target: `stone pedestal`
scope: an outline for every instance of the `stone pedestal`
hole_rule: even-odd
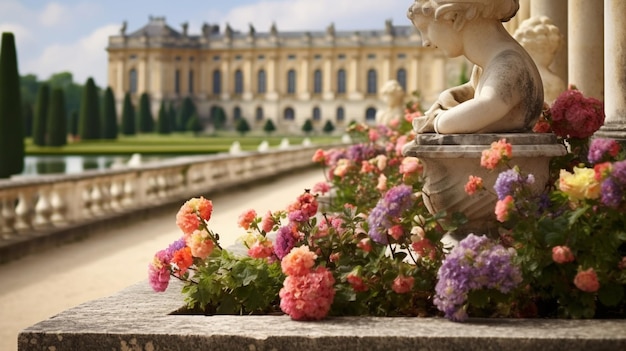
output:
[[[540,192],[548,182],[550,158],[566,154],[566,148],[557,142],[553,134],[512,134],[419,134],[415,141],[406,145],[403,151],[404,155],[418,157],[424,166],[425,184],[423,188],[423,199],[430,213],[436,213],[445,210],[448,216],[460,211],[467,217],[468,223],[454,232],[453,239],[459,239],[470,233],[483,234],[495,233],[497,225],[494,211],[497,198],[493,187],[499,173],[507,168],[501,167],[495,170],[488,170],[480,165],[482,151],[490,148],[491,143],[504,138],[513,145],[511,166],[517,165],[524,174],[532,173],[535,178],[534,189]],[[470,196],[465,193],[464,187],[470,175],[482,177],[486,190]]]

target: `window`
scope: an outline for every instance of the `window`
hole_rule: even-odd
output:
[[[258,71],[257,84],[258,82],[257,92],[260,94],[265,94],[266,92],[266,74],[265,70],[262,69]]]
[[[291,54],[287,56],[287,60],[296,60],[296,55],[292,54]]]
[[[243,92],[243,74],[241,70],[236,70],[235,73],[235,83],[234,81],[235,87],[235,94],[242,94]]]
[[[396,79],[405,92],[406,90],[406,86],[407,74],[405,69],[403,68],[399,68],[396,74]]]
[[[366,122],[375,122],[376,118],[376,109],[372,107],[368,107],[366,111]]]
[[[345,118],[345,111],[343,107],[338,107],[336,111],[336,121],[339,122],[343,122]]]
[[[194,81],[193,70],[190,70],[188,76],[188,88],[189,94],[193,94],[194,90]]]
[[[261,61],[265,59],[265,55],[258,55],[257,58],[257,60]]]
[[[338,57],[339,60],[345,60],[346,56],[345,54],[339,54]]]
[[[404,59],[406,58],[406,54],[402,53],[399,53],[397,56],[398,59]]]
[[[233,117],[234,121],[237,121],[241,119],[242,117],[242,115],[241,108],[237,106],[233,108]]]
[[[218,95],[221,94],[221,73],[219,70],[215,70],[214,72],[213,70],[213,93],[214,95]]]
[[[367,57],[368,60],[372,60],[376,59],[376,54],[368,54]]]
[[[322,59],[322,55],[318,54],[315,54],[314,56],[314,60],[320,60]]]
[[[296,74],[295,70],[291,69],[287,72],[287,94],[295,94],[296,90]]]
[[[345,94],[346,92],[346,73],[344,69],[340,69],[337,73],[337,93],[340,94]]]
[[[133,68],[133,69],[130,70],[129,75],[129,89],[130,93],[134,94],[137,93],[138,82],[137,71],[137,70]]]
[[[367,94],[376,94],[377,92],[377,74],[375,70],[374,69],[370,69],[367,73]]]
[[[175,87],[175,93],[178,94],[180,93],[180,70],[176,70],[175,72],[175,76],[174,80],[176,81],[174,83]]]
[[[284,110],[284,120],[291,121],[295,120],[295,113],[293,109],[294,108],[289,107]]]
[[[255,113],[255,119],[258,121],[262,121],[264,118],[264,112],[262,107],[257,107]]]
[[[312,113],[312,120],[316,122],[321,121],[321,111],[319,107],[314,107]]]
[[[213,61],[220,61],[221,57],[220,59],[220,56],[216,55],[217,56],[213,56]]]
[[[243,56],[242,58],[242,55],[236,55],[234,58],[235,61],[239,61],[242,60]]]
[[[320,69],[316,69],[314,72],[314,80],[313,78],[314,83],[313,90],[314,94],[318,94],[322,93],[322,72]]]

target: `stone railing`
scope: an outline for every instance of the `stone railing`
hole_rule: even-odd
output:
[[[178,157],[158,162],[120,169],[89,171],[72,175],[43,175],[35,177],[21,177],[0,181],[0,245],[21,240],[36,233],[57,231],[83,223],[104,220],[112,216],[181,201],[193,197],[278,175],[297,169],[316,165],[311,161],[315,149],[332,147],[328,146],[295,146],[262,152],[240,152],[233,154],[222,154]]]

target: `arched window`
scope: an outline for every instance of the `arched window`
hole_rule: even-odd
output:
[[[295,113],[293,108],[289,107],[286,107],[284,111],[284,120],[291,121],[295,120]]]
[[[241,119],[242,118],[242,114],[241,109],[239,106],[235,106],[233,110],[233,118],[235,122]]]
[[[255,115],[255,119],[258,121],[262,121],[264,118],[264,113],[263,108],[259,106],[259,107],[256,108]]]
[[[314,71],[313,88],[313,93],[316,94],[321,94],[322,92],[322,72],[319,68]]]
[[[406,91],[407,75],[407,73],[405,69],[404,68],[400,68],[399,70],[398,68],[396,75],[396,79],[405,92]]]
[[[312,120],[316,122],[321,121],[321,111],[319,107],[314,107],[312,113]]]
[[[366,109],[366,122],[375,122],[376,118],[376,109],[372,107],[370,107]]]
[[[190,70],[188,74],[188,88],[189,94],[193,94],[194,90],[194,83],[193,70]]]
[[[213,70],[213,93],[214,95],[218,95],[221,94],[221,73],[219,70],[215,70],[214,72]]]
[[[336,111],[336,121],[339,122],[343,122],[345,119],[345,111],[343,107],[338,107]]]
[[[241,70],[236,70],[235,73],[235,89],[234,93],[237,94],[243,94],[243,74]]]
[[[346,92],[346,72],[344,69],[340,69],[337,73],[337,93],[340,94],[345,94]]]
[[[296,90],[296,74],[295,70],[291,69],[287,72],[287,94],[295,94]]]
[[[372,69],[369,69],[367,73],[367,94],[376,94],[377,92],[377,74],[376,70]]]
[[[129,75],[129,89],[130,93],[137,93],[138,79],[137,74],[137,70],[133,68],[133,69],[130,70]]]
[[[175,73],[175,79],[174,77],[175,83],[174,82],[175,87],[175,93],[178,94],[180,93],[180,70],[176,70]]]
[[[258,71],[258,75],[257,80],[258,82],[257,93],[261,94],[265,94],[266,92],[266,74],[265,70],[262,69]]]

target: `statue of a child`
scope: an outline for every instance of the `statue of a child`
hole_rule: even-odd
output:
[[[468,83],[443,91],[436,102],[425,112],[425,116],[414,120],[413,125],[416,132],[420,133],[435,132],[443,134],[493,133],[506,132],[529,132],[541,113],[544,99],[541,77],[531,57],[522,47],[505,29],[501,22],[507,21],[514,16],[519,8],[518,0],[415,0],[408,12],[408,17],[421,34],[423,45],[436,47],[444,51],[447,56],[452,57],[464,56],[475,65]]]
[[[401,85],[395,80],[390,80],[385,83],[381,89],[381,93],[384,99],[387,104],[387,108],[378,111],[376,115],[376,121],[378,124],[391,125],[395,125],[399,124],[405,113],[404,110],[404,106],[405,92]]]

